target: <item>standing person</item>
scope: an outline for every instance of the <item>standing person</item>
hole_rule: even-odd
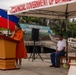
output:
[[[16,66],[20,67],[22,62],[22,58],[27,58],[27,52],[26,48],[24,44],[24,34],[19,24],[18,23],[15,27],[15,29],[12,33],[11,39],[12,38],[20,42],[17,43],[16,52]]]
[[[64,56],[66,52],[65,51],[66,46],[66,42],[63,38],[63,35],[61,33],[59,36],[59,40],[57,44],[56,52],[53,52],[50,56],[52,65],[49,66],[51,67],[55,67],[56,68],[60,67],[60,56]]]

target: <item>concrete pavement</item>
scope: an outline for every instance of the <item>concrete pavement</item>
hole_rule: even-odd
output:
[[[67,75],[68,71],[68,69],[64,69],[63,67],[59,68],[55,68],[49,67],[50,63],[50,60],[48,59],[44,59],[44,61],[41,61],[41,59],[37,59],[32,62],[30,59],[29,61],[26,59],[21,60],[23,61],[22,64],[22,68],[18,70],[10,70],[4,71],[0,70],[0,75]]]

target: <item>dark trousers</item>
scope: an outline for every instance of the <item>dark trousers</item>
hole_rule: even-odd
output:
[[[64,51],[63,51],[56,53],[57,52],[53,52],[50,56],[52,65],[56,65],[54,66],[61,65],[59,64],[60,62],[60,56],[64,56],[66,52]]]

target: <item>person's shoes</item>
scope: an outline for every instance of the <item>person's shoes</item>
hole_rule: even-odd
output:
[[[60,65],[56,65],[58,66],[55,66],[55,68],[60,68]]]
[[[51,65],[48,67],[55,67],[55,65]]]
[[[19,69],[20,69],[20,65],[16,65],[16,68]]]
[[[19,68],[23,67],[21,66],[23,65],[19,65]]]

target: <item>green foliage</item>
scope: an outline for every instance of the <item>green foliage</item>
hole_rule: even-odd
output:
[[[72,21],[74,22],[69,22],[68,27],[68,35],[71,37],[76,37],[76,21]]]
[[[41,24],[41,22],[40,18],[34,17],[29,17],[25,16],[21,18],[24,19],[20,21],[20,23],[24,23],[33,24]]]
[[[67,29],[67,33],[66,30],[66,25],[65,27],[66,23],[65,24],[64,26],[63,24],[63,28],[62,26],[61,31],[65,36],[65,38],[67,34],[67,37],[76,37],[76,21],[72,21],[74,22],[68,22]],[[56,34],[57,34],[57,31],[56,30],[60,28],[55,29],[57,28],[54,29]]]
[[[58,24],[53,24],[51,25],[51,28],[55,34],[55,35],[58,35],[59,33],[62,33],[65,37],[76,37],[76,21],[74,20],[71,22],[69,20],[67,21],[68,23],[67,23],[67,28],[66,28],[66,20],[64,20],[64,23],[58,25]],[[68,29],[66,30],[66,29]],[[55,21],[54,21],[55,22]],[[63,21],[62,22],[63,22]]]
[[[50,21],[49,25],[51,29],[52,29],[56,36],[57,35],[60,33],[63,33],[66,38],[66,36],[69,37],[76,37],[76,20],[74,18],[71,23],[68,19],[67,23],[68,21],[67,30],[67,34],[66,31],[66,20],[62,20],[58,19],[59,20],[55,19],[51,19],[49,20],[53,22],[51,23]],[[22,17],[24,20],[25,21],[21,20],[20,23],[34,24],[37,25],[45,25],[46,27],[46,19],[44,18],[30,17],[24,16],[26,17]],[[57,21],[60,23],[55,23]],[[64,23],[63,24],[63,22],[64,22]]]
[[[8,29],[2,28],[0,28],[0,30],[6,30]]]

